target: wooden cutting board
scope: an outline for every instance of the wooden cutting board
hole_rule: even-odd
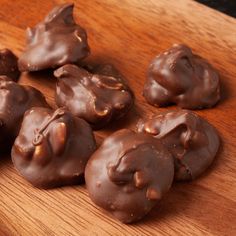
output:
[[[164,110],[155,108],[147,104],[142,96],[142,90],[144,83],[147,66],[154,56],[174,43],[186,43],[198,53],[209,60],[220,71],[222,87],[222,100],[216,107],[196,112],[205,118],[218,129],[222,139],[222,145],[216,160],[210,169],[201,177],[195,181],[187,183],[175,183],[172,189],[144,220],[131,225],[124,225],[113,219],[93,204],[90,200],[84,185],[60,188],[46,191],[34,188],[18,175],[14,169],[9,156],[0,158],[0,235],[92,235],[223,235],[232,236],[236,234],[236,109],[236,20],[190,0],[149,0],[145,1],[137,0],[80,0],[75,3],[75,17],[78,22],[87,29],[92,53],[89,61],[100,63],[105,62],[113,63],[127,78],[136,96],[136,103],[134,108],[125,119],[103,130],[95,133],[99,143],[109,134],[116,130],[126,127],[134,128],[138,119]],[[18,56],[23,49],[25,43],[25,27],[34,25],[44,18],[48,11],[54,6],[65,1],[36,0],[32,1],[22,0],[16,1],[0,0],[0,48],[7,47],[13,49]],[[20,83],[32,85],[42,91],[46,96],[50,104],[54,106],[54,94],[55,80],[45,73],[29,74],[21,75]],[[176,109],[175,106],[167,109]]]

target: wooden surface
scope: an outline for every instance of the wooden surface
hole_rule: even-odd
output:
[[[117,129],[124,127],[134,127],[139,117],[145,116],[163,110],[154,108],[147,104],[141,94],[145,78],[145,73],[150,60],[161,51],[178,42],[186,43],[198,53],[209,60],[220,71],[222,86],[222,100],[215,108],[196,112],[204,117],[218,129],[222,139],[222,145],[216,160],[210,169],[199,179],[190,183],[176,183],[160,204],[142,221],[132,225],[123,225],[110,217],[92,204],[84,186],[74,186],[45,191],[33,188],[17,174],[13,167],[9,157],[1,158],[0,165],[0,235],[117,235],[223,235],[232,236],[236,234],[236,109],[236,20],[190,0],[121,0],[80,0],[76,2],[75,14],[76,20],[87,29],[92,54],[89,60],[95,62],[111,62],[127,77],[136,97],[136,103],[135,107],[126,119],[102,131],[96,133],[99,143],[107,135]],[[33,26],[42,19],[53,6],[64,1],[37,0],[33,1],[19,1],[0,0],[0,48],[7,47],[13,49],[18,56],[23,49],[25,40],[25,27]],[[30,84],[41,90],[46,96],[49,102],[53,104],[55,80],[49,76],[38,73],[29,75],[24,73],[19,81],[23,84]]]

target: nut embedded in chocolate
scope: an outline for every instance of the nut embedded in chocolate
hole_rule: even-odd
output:
[[[199,56],[192,53],[191,49],[185,45],[174,44],[173,47],[162,53],[155,58],[150,65],[148,71],[147,80],[145,84],[143,94],[146,99],[151,105],[160,106],[166,106],[170,104],[176,104],[182,108],[193,109],[200,109],[214,106],[220,100],[220,93],[219,76],[215,69],[205,60]]]
[[[55,111],[47,108],[32,108],[26,112],[24,118],[21,129],[12,149],[12,159],[15,167],[21,175],[33,185],[42,188],[49,188],[73,184],[80,183],[83,177],[85,166],[89,158],[96,148],[95,140],[91,129],[87,122],[74,116],[63,108],[60,108]]]
[[[85,177],[86,185],[90,197],[94,203],[108,211],[116,218],[125,223],[130,223],[141,219],[150,211],[170,188],[174,177],[174,163],[171,155],[164,146],[160,142],[149,135],[145,134],[138,134],[132,131],[124,129],[116,132],[106,138],[102,144],[89,160],[85,170]]]
[[[145,121],[141,121],[138,125],[138,131],[149,134],[161,141],[168,149],[172,154],[175,160],[175,180],[191,180],[196,178],[206,170],[213,161],[219,148],[219,137],[216,131],[212,125],[192,112],[185,110],[175,111],[165,112]]]
[[[17,64],[18,58],[14,55],[12,51],[8,49],[3,49],[1,50],[0,51],[0,76],[6,76],[10,78],[14,81],[16,82],[18,79],[20,75],[20,71],[18,70],[18,66]]]
[[[27,46],[25,51],[20,57],[18,63],[20,71],[36,71],[50,68],[54,68],[70,63],[77,63],[89,55],[90,50],[87,41],[87,36],[86,32],[82,27],[75,23],[73,16],[73,4],[64,4],[55,7],[46,17],[46,18],[32,29],[28,28],[27,31]]]
[[[75,115],[84,119],[88,122],[95,128],[101,128],[111,121],[118,119],[123,116],[129,111],[133,104],[133,95],[131,91],[125,83],[121,75],[110,65],[106,65],[96,70],[98,74],[92,74],[85,70],[74,65],[66,65],[54,71],[54,75],[58,78],[56,89],[56,102],[59,107],[64,106]]]
[[[0,76],[0,136],[0,152],[10,149],[13,143],[15,138],[18,134],[25,111],[32,107],[36,106],[49,107],[44,97],[41,92],[34,88],[30,86],[23,86],[18,84],[14,82],[9,78],[4,76]]]

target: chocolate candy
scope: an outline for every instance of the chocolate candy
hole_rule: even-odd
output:
[[[138,220],[145,216],[156,204],[169,189],[172,183],[174,175],[174,164],[171,155],[161,143],[149,135],[145,134],[138,134],[132,131],[124,129],[116,132],[106,138],[101,146],[92,156],[88,162],[85,171],[85,178],[86,184],[90,197],[94,203],[108,211],[116,218],[125,223],[130,223]]]
[[[193,109],[200,109],[214,106],[220,100],[220,93],[219,76],[214,68],[205,60],[199,56],[192,53],[191,49],[185,45],[174,44],[173,47],[162,53],[155,58],[149,66],[147,80],[144,89],[143,94],[146,99],[151,105],[160,106],[166,106],[170,104],[176,104],[182,108]]]
[[[87,122],[79,118],[75,117],[69,112],[67,112],[64,108],[60,108],[55,111],[47,108],[33,108],[28,111],[25,114],[21,129],[12,149],[12,159],[15,167],[23,177],[36,187],[45,188],[50,188],[65,185],[80,183],[83,178],[84,169],[88,159],[94,151],[96,147],[95,140],[91,129]]]
[[[190,111],[184,110],[176,111],[165,112],[145,121],[141,121],[138,125],[138,131],[149,134],[161,141],[168,149],[172,154],[175,160],[175,180],[191,180],[196,178],[207,169],[214,159],[218,150],[220,142],[219,137],[215,129],[205,120]]]
[[[23,86],[18,84],[14,82],[9,78],[1,75],[0,80],[0,139],[0,152],[4,151],[11,148],[12,143],[13,143],[15,138],[18,134],[25,111],[34,106],[40,106],[49,107],[44,97],[41,92],[30,86]]]
[[[36,71],[51,68],[55,68],[64,65],[68,63],[77,63],[89,55],[90,50],[87,41],[87,36],[86,32],[82,27],[75,23],[73,16],[73,4],[64,4],[56,7],[47,15],[45,19],[33,28],[32,29],[28,28],[27,31],[27,46],[25,52],[21,56],[18,63],[20,71]]]
[[[133,95],[129,88],[125,83],[121,75],[110,65],[105,65],[96,69],[97,74],[92,74],[85,70],[74,65],[66,65],[54,71],[54,75],[58,78],[56,89],[56,102],[58,106],[66,106],[73,114],[86,120],[95,128],[101,128],[113,120],[119,119],[129,111],[133,104]]]
[[[12,52],[11,50],[7,49],[3,49],[1,50],[0,51],[0,77],[1,75],[8,76],[6,77],[13,79],[11,80],[17,81],[20,75],[20,71],[18,69],[17,63],[18,59]]]

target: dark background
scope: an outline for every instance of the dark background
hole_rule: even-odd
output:
[[[218,10],[232,16],[236,18],[236,0],[195,0],[198,2],[202,3]]]

